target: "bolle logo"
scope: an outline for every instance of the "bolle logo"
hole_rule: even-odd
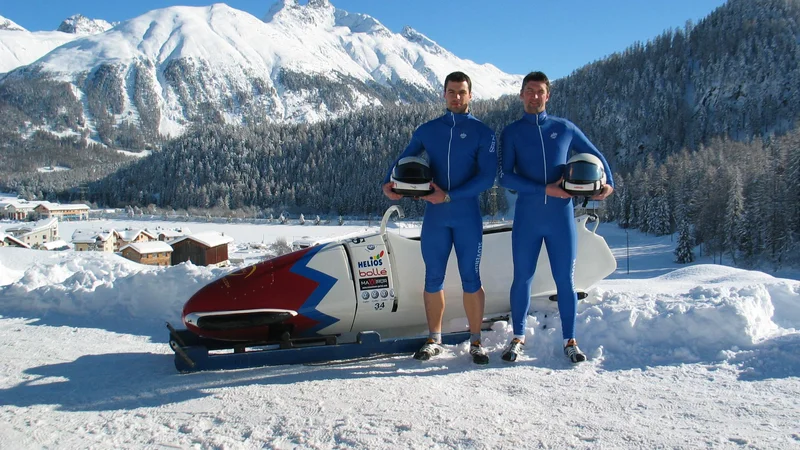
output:
[[[365,268],[381,266],[383,265],[382,258],[385,253],[383,250],[375,256],[370,256],[369,260],[365,261],[358,261],[358,268]]]
[[[550,135],[551,139],[556,139],[558,135],[558,134],[554,132],[555,133],[553,133]]]
[[[359,276],[362,277],[368,277],[384,276],[388,275],[386,269],[382,268],[373,268],[371,269],[363,270],[359,270]]]

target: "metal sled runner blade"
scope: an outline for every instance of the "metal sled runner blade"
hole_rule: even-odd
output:
[[[377,332],[359,332],[354,343],[338,343],[334,337],[291,339],[271,344],[261,343],[254,343],[250,345],[205,339],[195,339],[179,343],[186,335],[168,325],[171,336],[170,346],[175,352],[175,365],[177,370],[183,373],[201,371],[238,369],[265,366],[305,364],[362,358],[378,355],[409,354],[419,349],[426,341],[428,337],[416,337],[381,339]],[[470,332],[446,333],[442,336],[443,344],[453,345],[469,340]],[[218,350],[227,350],[221,354]]]

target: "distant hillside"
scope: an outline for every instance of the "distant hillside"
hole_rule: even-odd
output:
[[[588,65],[556,83],[548,109],[552,113],[570,118],[615,162],[618,170],[630,168],[650,155],[659,161],[685,147],[693,149],[715,137],[725,136],[738,140],[784,133],[794,127],[800,114],[800,0],[730,0],[694,26],[688,24],[684,29],[670,30],[644,44],[636,44],[625,51]]]

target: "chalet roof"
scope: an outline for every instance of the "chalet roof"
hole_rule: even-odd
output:
[[[126,245],[119,250],[122,251],[127,248],[131,248],[141,255],[155,253],[168,252],[172,252],[173,248],[168,244],[162,241],[151,241],[149,242],[143,242],[133,243]]]
[[[233,237],[226,236],[222,233],[214,231],[206,231],[187,236],[172,241],[169,243],[173,245],[188,239],[189,239],[211,248],[228,244],[234,241]]]
[[[126,229],[124,230],[118,230],[116,231],[120,238],[125,241],[128,242],[135,240],[139,234],[146,234],[150,239],[154,239],[157,237],[150,232],[146,230],[139,229],[135,230],[131,229]]]
[[[6,242],[7,244],[14,245],[24,248],[31,249],[30,245],[27,244],[23,242],[11,235],[3,234],[5,233],[0,233],[0,241]]]
[[[114,231],[107,231],[103,230],[101,231],[89,229],[78,229],[73,232],[71,239],[71,242],[78,244],[78,243],[87,244],[94,244],[98,239],[104,242],[108,240],[112,235]]]

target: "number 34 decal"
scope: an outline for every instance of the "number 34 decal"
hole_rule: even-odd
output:
[[[381,310],[385,308],[385,302],[377,302],[375,303],[374,304],[374,309],[377,310]]]

